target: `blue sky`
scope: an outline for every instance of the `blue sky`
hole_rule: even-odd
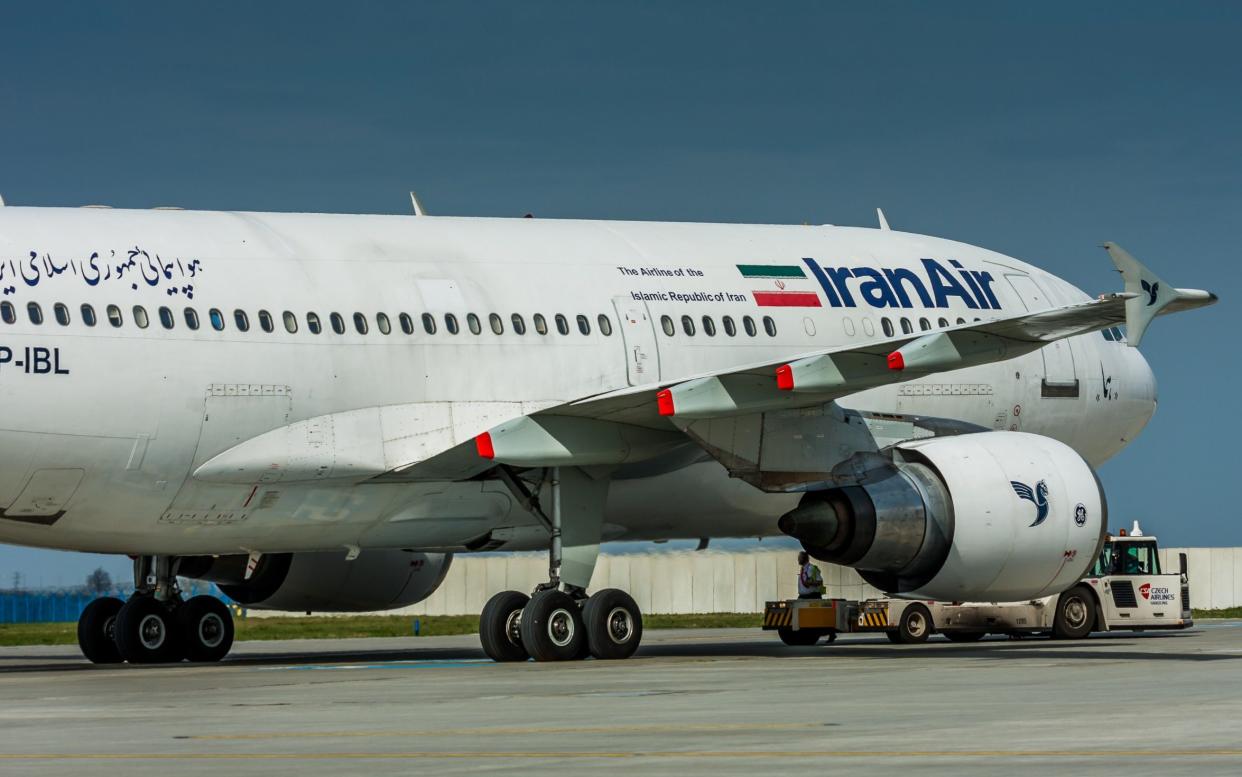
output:
[[[1215,308],[1158,322],[1142,345],[1160,380],[1160,410],[1142,438],[1102,469],[1115,524],[1137,518],[1171,545],[1242,545],[1233,486],[1239,376],[1235,301],[1242,298],[1238,230],[1242,201],[1242,6],[1222,3],[703,3],[34,3],[0,8],[0,192],[10,204],[147,207],[405,213],[411,188],[439,214],[802,223],[873,224],[877,204],[896,228],[962,239],[1043,265],[1092,293],[1120,288],[1099,243],[1115,239],[1175,284],[1211,288],[1223,298]],[[0,547],[0,585],[18,568],[31,583],[76,583],[95,559]],[[107,568],[127,576],[128,561],[111,560]]]

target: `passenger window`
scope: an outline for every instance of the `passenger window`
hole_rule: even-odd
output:
[[[42,324],[43,320],[43,314],[40,305],[35,302],[30,302],[27,306],[29,320],[34,324]]]
[[[83,304],[80,308],[81,317],[84,324],[89,327],[94,327],[97,322],[96,314],[93,308],[90,304]]]
[[[581,334],[585,336],[590,334],[590,326],[589,319],[584,315],[580,314],[576,316],[576,323]]]
[[[265,332],[270,333],[274,331],[274,322],[270,313],[266,310],[261,309],[258,314],[258,317],[261,329]]]
[[[920,318],[919,321],[920,331],[927,331],[931,329],[931,325],[930,321],[926,318]]]
[[[534,314],[533,321],[537,333],[541,335],[547,335],[549,330],[547,325],[546,320],[542,314]]]
[[[569,331],[569,326],[566,317],[562,314],[555,314],[555,322],[557,330],[561,335],[568,335]]]
[[[479,317],[473,313],[469,313],[467,316],[467,324],[469,329],[472,334],[477,335],[481,334],[481,323]]]
[[[140,328],[144,329],[148,327],[149,321],[147,313],[144,307],[136,304],[132,309],[133,318],[136,325]]]
[[[454,314],[448,313],[450,314],[445,314],[444,319],[447,332],[454,335],[458,334],[459,328],[458,320]]]
[[[407,313],[401,313],[399,316],[399,324],[404,334],[411,335],[414,333],[414,325],[412,317]]]
[[[843,327],[846,335],[852,337],[857,333],[852,318],[846,317],[842,319],[843,323]]]
[[[764,329],[768,336],[775,337],[777,333],[775,322],[770,316],[764,316],[763,321]]]
[[[671,318],[667,315],[661,315],[661,328],[666,336],[674,336],[675,332],[675,327]]]
[[[68,307],[62,303],[55,303],[54,308],[54,316],[58,323],[63,326],[67,326],[70,322]]]
[[[950,325],[946,318],[939,318],[937,323],[940,328],[948,328]]]
[[[695,333],[695,326],[692,317],[688,315],[683,315],[681,318],[683,332],[688,336],[693,336]]]
[[[434,316],[429,313],[425,313],[420,316],[421,318],[424,330],[427,334],[435,334],[436,330],[436,322]]]
[[[344,319],[338,312],[332,312],[329,317],[331,326],[334,332],[339,335],[345,334],[346,329]]]
[[[188,307],[184,309],[184,318],[186,326],[191,330],[197,330],[199,327],[199,316],[194,308]]]
[[[16,319],[14,306],[9,301],[0,302],[0,318],[2,318],[5,323],[11,324],[15,323]]]
[[[964,325],[966,322],[964,318],[960,317],[959,316],[956,320],[956,324],[959,325]]]
[[[757,330],[756,325],[752,317],[748,316],[743,316],[743,325],[747,335],[753,337],[757,335]]]
[[[887,337],[892,337],[895,335],[893,323],[888,317],[883,317],[881,320],[883,333]]]
[[[315,335],[322,333],[322,326],[321,321],[317,313],[311,312],[307,312],[305,318],[307,327],[309,332]]]
[[[873,321],[868,317],[864,317],[862,320],[862,328],[865,335],[871,337],[875,335],[875,331]]]
[[[391,330],[391,325],[389,317],[384,313],[381,312],[376,314],[376,321],[378,330],[383,334],[386,335],[390,334]]]
[[[498,314],[494,313],[489,314],[489,325],[494,334],[498,335],[502,335],[504,330],[503,320]]]
[[[234,314],[235,325],[238,330],[244,332],[248,331],[249,327],[249,322],[247,313],[243,310],[239,309],[235,309]]]
[[[170,330],[174,328],[175,319],[174,315],[170,308],[166,307],[159,307],[158,314],[161,325],[166,329]]]
[[[224,329],[225,323],[223,315],[220,310],[213,308],[209,310],[209,320],[214,330],[221,331]]]
[[[900,320],[901,329],[904,334],[909,334],[913,333],[913,326],[911,322],[908,318],[902,317]]]
[[[725,333],[730,337],[736,336],[736,327],[734,321],[730,316],[727,315],[722,317],[722,322]]]
[[[606,314],[599,314],[597,321],[600,332],[605,336],[610,336],[612,332],[611,320]]]
[[[298,322],[295,314],[290,311],[284,311],[282,315],[284,326],[287,332],[291,334],[296,333],[298,329]]]
[[[703,332],[706,336],[713,337],[716,333],[716,328],[714,322],[710,316],[704,315],[701,320]]]
[[[514,332],[519,335],[525,334],[526,326],[523,317],[519,314],[516,313],[511,315],[511,322]]]
[[[120,308],[115,305],[107,305],[107,316],[110,324],[114,327],[118,328],[122,326],[123,322],[122,314]]]
[[[353,315],[353,321],[357,332],[364,335],[368,333],[369,326],[366,318],[361,312],[355,312]]]

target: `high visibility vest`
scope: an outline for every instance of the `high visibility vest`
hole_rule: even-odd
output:
[[[801,568],[799,575],[798,587],[799,595],[810,594],[822,594],[825,588],[820,570],[816,565],[809,562]]]

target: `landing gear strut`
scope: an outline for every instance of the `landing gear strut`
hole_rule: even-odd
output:
[[[608,482],[592,478],[576,468],[552,468],[531,491],[508,466],[500,466],[501,479],[523,506],[538,517],[549,531],[549,578],[529,598],[517,591],[504,591],[490,598],[480,617],[480,638],[485,654],[497,661],[518,661],[531,657],[538,661],[565,661],[593,656],[598,659],[626,659],[638,649],[642,632],[641,612],[631,596],[617,589],[607,589],[586,595],[598,554]],[[537,492],[546,483],[551,491],[552,509],[550,518],[542,509]]]
[[[232,617],[225,605],[213,596],[197,596],[183,602],[176,581],[177,558],[167,556],[140,556],[135,559],[135,591],[126,602],[109,596],[96,600],[85,608],[78,622],[78,641],[84,656],[94,663],[168,663],[188,659],[192,661],[219,661],[231,648],[234,632]]]

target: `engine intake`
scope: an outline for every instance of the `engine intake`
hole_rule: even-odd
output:
[[[866,582],[890,594],[954,601],[977,599],[999,601],[1035,598],[1064,590],[1077,580],[1098,554],[1107,523],[1105,496],[1093,470],[1074,450],[1051,438],[1016,432],[988,432],[902,443],[892,450],[892,464],[858,485],[809,493],[777,523],[781,531],[800,540],[808,553],[820,560],[856,568]]]

